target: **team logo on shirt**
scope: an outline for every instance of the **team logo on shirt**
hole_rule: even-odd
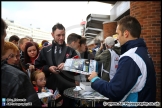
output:
[[[116,56],[115,61],[119,61],[119,57],[117,57]]]
[[[118,65],[115,65],[115,68],[118,68]]]

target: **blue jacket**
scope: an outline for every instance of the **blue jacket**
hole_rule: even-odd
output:
[[[105,96],[114,101],[118,101],[145,102],[155,102],[156,100],[156,78],[154,66],[153,62],[149,53],[148,52],[146,45],[143,39],[139,38],[140,39],[132,40],[131,40],[127,42],[123,45],[121,47],[121,53],[122,55],[120,57],[118,66],[117,71],[113,79],[109,82],[106,81],[101,79],[97,79],[91,84],[92,88],[100,93]]]

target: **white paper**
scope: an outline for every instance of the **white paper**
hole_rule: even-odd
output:
[[[109,100],[109,98],[105,97],[99,93],[97,92],[86,92],[82,93],[82,96],[84,96],[84,98],[89,99],[102,99]]]
[[[77,91],[78,90],[82,90],[80,86],[76,86]]]
[[[64,66],[71,66],[71,65],[73,61],[73,59],[66,59],[66,64],[65,62]]]
[[[40,92],[42,93],[37,93],[40,100],[41,99],[45,97],[49,97],[53,95],[51,92]]]
[[[85,95],[88,95],[92,93],[93,92],[85,92],[81,94],[84,96]]]
[[[64,64],[63,70],[70,71],[70,72],[74,72],[86,75],[90,75],[92,71],[96,71],[96,69],[97,61],[93,60],[90,60],[90,61],[87,59],[77,59],[69,58],[71,59],[66,59],[65,63]]]
[[[56,89],[53,96],[55,98],[59,93],[58,89]]]

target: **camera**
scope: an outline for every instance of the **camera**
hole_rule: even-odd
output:
[[[28,64],[25,64],[25,68],[28,69],[31,64],[30,63],[26,63]]]
[[[103,50],[106,50],[106,46],[104,42],[103,45]]]
[[[117,40],[114,41],[116,45],[118,42]]]

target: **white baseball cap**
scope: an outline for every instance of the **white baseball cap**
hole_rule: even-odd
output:
[[[105,45],[112,46],[115,44],[115,41],[113,37],[109,36],[105,39],[105,43],[104,41]]]

